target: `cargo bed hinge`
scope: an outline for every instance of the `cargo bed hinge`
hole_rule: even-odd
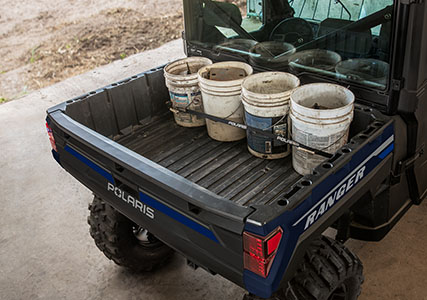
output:
[[[397,91],[398,91],[402,90],[404,82],[404,81],[403,77],[402,79],[392,79],[391,83],[392,85],[392,90]]]

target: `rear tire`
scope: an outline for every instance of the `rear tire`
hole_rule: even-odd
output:
[[[358,257],[342,244],[327,237],[323,236],[313,242],[306,252],[302,264],[288,284],[273,295],[269,300],[356,300],[360,294],[361,290],[361,285],[364,279],[363,274],[363,267],[361,262]],[[249,294],[244,296],[243,300],[258,300],[263,299],[253,295]]]
[[[361,292],[361,286],[364,280],[363,273],[363,266],[358,257],[342,244],[323,235],[321,238],[313,242],[312,246],[306,252],[303,263],[292,280],[288,283],[288,287],[283,289],[283,299],[290,300],[356,300]]]
[[[92,203],[89,206],[90,214],[88,218],[88,222],[90,226],[90,233],[95,242],[96,246],[103,252],[106,257],[113,261],[118,265],[125,267],[135,272],[139,272],[150,271],[163,264],[172,256],[173,250],[157,239],[152,235],[139,227],[134,223],[105,202],[100,197],[95,196]]]

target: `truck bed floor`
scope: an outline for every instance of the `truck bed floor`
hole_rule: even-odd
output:
[[[248,153],[246,140],[227,143],[215,141],[208,136],[206,127],[192,128],[185,128],[177,125],[170,113],[140,128],[135,130],[129,135],[119,138],[117,142],[145,157],[199,185],[231,201],[243,206],[258,204],[268,204],[284,193],[287,188],[298,180],[301,176],[293,170],[291,157],[271,161],[257,158]]]

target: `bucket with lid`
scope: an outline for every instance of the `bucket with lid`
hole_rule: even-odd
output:
[[[354,104],[355,96],[351,91],[339,85],[323,83],[316,83],[302,86],[294,90],[291,95],[291,105],[290,116],[292,123],[292,139],[299,143],[333,154],[347,143],[349,134],[349,130],[354,114]],[[300,175],[307,175],[312,173],[313,169],[323,162],[325,158],[300,149],[293,149],[293,167]]]
[[[164,69],[164,74],[169,92],[173,108],[188,108],[197,111],[203,112],[203,106],[200,88],[199,89],[197,74],[198,70],[204,66],[212,64],[212,60],[201,57],[189,57],[168,64]],[[205,119],[194,115],[187,114],[187,113],[178,112],[174,114],[175,121],[178,125],[186,127],[197,127],[206,125]]]
[[[204,109],[205,113],[211,115],[238,123],[243,123],[243,107],[241,101],[241,85],[244,79],[253,73],[253,68],[249,65],[244,63],[232,61],[233,62],[221,62],[206,66],[200,69],[198,73],[199,85],[202,93]],[[246,137],[246,131],[210,120],[206,120],[207,129],[210,137],[216,140],[225,142],[241,140]]]
[[[272,134],[281,135],[289,139],[288,118],[290,97],[292,90],[300,85],[300,80],[292,74],[280,72],[265,72],[254,75],[252,75],[245,79],[242,85],[242,100],[245,111],[245,121],[248,126],[257,128]],[[285,157],[289,155],[291,151],[291,147],[273,138],[266,137],[250,130],[247,130],[248,149],[254,156],[266,159],[277,159]]]

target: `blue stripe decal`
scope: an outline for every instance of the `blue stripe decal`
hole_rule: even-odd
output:
[[[67,145],[64,149],[69,153],[71,154],[85,164],[101,175],[106,178],[109,182],[114,183],[114,180],[112,175],[101,167],[84,156]]]
[[[382,160],[390,154],[394,149],[394,143],[393,143],[385,149],[378,157]]]
[[[219,243],[218,239],[215,236],[212,231],[183,215],[174,210],[158,201],[143,193],[139,191],[140,201],[142,202],[158,211],[159,211],[181,223],[192,229],[197,232],[207,237],[215,242]]]

